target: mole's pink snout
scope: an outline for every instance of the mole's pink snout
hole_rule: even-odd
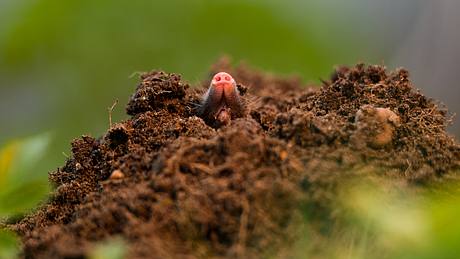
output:
[[[219,72],[213,77],[212,82],[212,83],[216,85],[225,84],[233,84],[235,81],[231,75],[225,72]]]

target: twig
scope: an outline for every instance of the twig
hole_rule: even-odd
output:
[[[113,127],[112,126],[112,113],[115,107],[118,103],[118,99],[116,99],[112,105],[112,106],[108,108],[109,116],[109,128]]]

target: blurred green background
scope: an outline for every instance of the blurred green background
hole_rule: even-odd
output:
[[[187,81],[195,83],[202,79],[210,65],[223,54],[228,54],[236,61],[244,60],[256,67],[281,74],[299,74],[307,82],[318,82],[318,78],[327,78],[335,65],[355,63],[361,61],[386,65],[392,68],[403,65],[409,68],[416,83],[430,96],[443,100],[455,111],[458,98],[458,86],[454,85],[458,59],[450,59],[459,53],[455,37],[447,46],[436,44],[443,35],[458,35],[458,20],[454,7],[460,7],[457,1],[398,0],[380,1],[376,0],[250,1],[233,0],[229,1],[129,1],[89,0],[71,1],[49,0],[0,0],[0,146],[12,138],[19,138],[41,132],[52,132],[54,137],[49,154],[35,170],[50,171],[63,164],[65,157],[62,153],[70,154],[70,140],[84,134],[99,136],[108,128],[107,108],[117,99],[121,100],[114,112],[114,121],[125,119],[124,107],[137,83],[136,77],[130,77],[134,72],[161,69],[182,74]],[[431,66],[424,61],[439,61],[436,66],[442,68],[438,74],[424,71]],[[454,63],[443,67],[443,61]],[[431,37],[434,30],[438,37]],[[458,134],[458,127],[452,130]],[[443,17],[435,20],[432,16]],[[426,53],[434,53],[432,58]]]

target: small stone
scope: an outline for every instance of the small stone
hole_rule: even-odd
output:
[[[123,179],[125,176],[122,171],[117,169],[118,170],[115,170],[111,173],[110,178],[110,179],[115,180],[119,179]]]
[[[283,162],[288,156],[288,152],[284,150],[280,152],[280,158]]]

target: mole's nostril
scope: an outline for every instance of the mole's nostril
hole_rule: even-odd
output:
[[[225,80],[228,81],[230,81],[230,77],[229,76],[225,76]]]
[[[215,79],[216,81],[220,81],[221,79],[220,75],[219,77],[218,75]]]

